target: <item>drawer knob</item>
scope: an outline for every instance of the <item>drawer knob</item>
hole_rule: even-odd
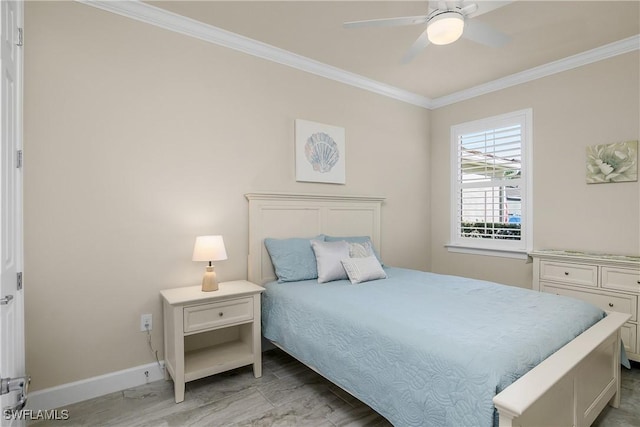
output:
[[[568,274],[570,273],[565,271],[564,273],[566,276],[570,275]]]
[[[219,317],[222,317],[224,313],[223,312],[219,312]]]
[[[609,304],[608,302],[609,307],[613,307],[614,305],[614,304],[610,302]]]

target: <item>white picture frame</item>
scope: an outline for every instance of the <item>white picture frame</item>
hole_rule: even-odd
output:
[[[346,184],[345,132],[345,128],[301,119],[295,119],[295,148],[296,170],[296,181],[303,182],[313,182],[339,184]]]

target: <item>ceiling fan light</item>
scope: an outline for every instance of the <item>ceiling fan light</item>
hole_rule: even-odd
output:
[[[427,35],[430,42],[436,45],[446,45],[454,42],[460,38],[464,29],[464,18],[460,13],[453,11],[449,11],[440,14],[432,18],[429,22],[427,28]]]

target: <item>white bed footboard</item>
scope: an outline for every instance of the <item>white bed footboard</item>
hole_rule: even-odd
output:
[[[629,315],[610,311],[606,317],[552,355],[521,378],[497,395],[493,400],[499,414],[499,427],[523,426],[590,426],[608,402],[615,407],[619,407],[620,379],[620,327],[629,319]]]

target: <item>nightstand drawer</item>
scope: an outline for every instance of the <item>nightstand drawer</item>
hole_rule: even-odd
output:
[[[638,270],[612,267],[602,267],[601,278],[602,287],[612,289],[633,292],[640,292],[640,271]]]
[[[249,321],[253,319],[253,298],[242,298],[213,303],[186,307],[184,308],[184,332],[186,333],[212,329],[231,324],[245,321]]]
[[[585,286],[597,287],[598,268],[594,265],[555,262],[549,261],[542,261],[540,264],[540,280],[547,280]]]
[[[541,283],[543,292],[552,293],[571,297],[588,302],[606,311],[613,311],[630,314],[632,316],[630,321],[637,321],[637,297],[632,295],[595,293],[581,290],[574,290],[548,284],[549,283]]]

